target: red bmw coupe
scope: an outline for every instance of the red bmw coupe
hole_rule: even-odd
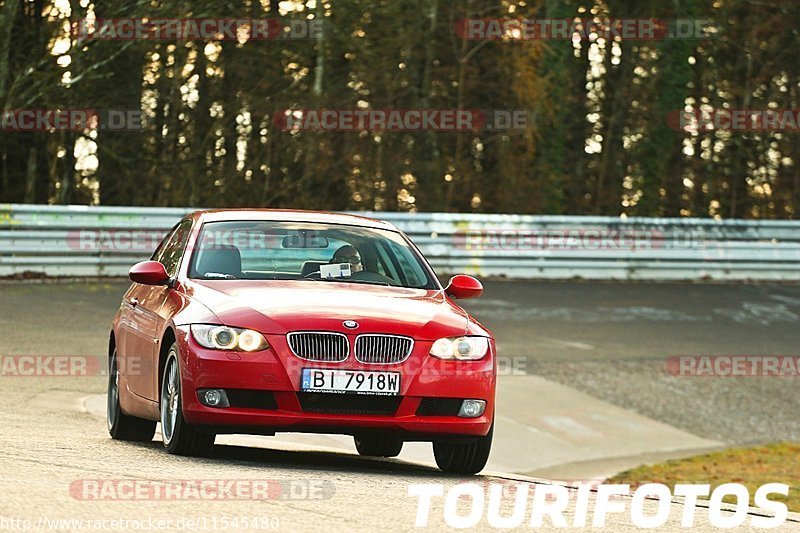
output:
[[[436,464],[447,473],[477,473],[485,467],[492,442],[496,377],[496,350],[492,334],[452,300],[480,296],[481,282],[468,276],[454,276],[445,288],[409,238],[388,222],[341,214],[271,210],[223,210],[198,212],[184,218],[169,232],[150,260],[133,265],[129,274],[132,282],[114,319],[109,345],[108,426],[113,439],[152,441],[158,421],[168,453],[203,456],[211,451],[217,434],[239,433],[273,435],[277,432],[335,433],[353,435],[358,453],[365,456],[397,457],[405,441],[432,441]]]

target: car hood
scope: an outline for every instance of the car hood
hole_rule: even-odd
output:
[[[254,329],[266,334],[284,334],[291,331],[311,330],[368,333],[374,332],[408,335],[420,340],[434,340],[443,336],[464,335],[469,329],[470,321],[466,312],[447,298],[441,290],[428,290],[333,282],[221,280],[203,281],[193,280],[186,284],[187,294],[207,307],[226,325]],[[347,320],[353,320],[359,323],[358,329],[348,330],[342,323]]]

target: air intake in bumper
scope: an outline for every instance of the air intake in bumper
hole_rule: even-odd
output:
[[[303,393],[298,393],[298,399],[303,411],[309,413],[364,415],[372,415],[393,416],[402,402],[402,396],[382,396],[347,394]]]
[[[458,398],[423,398],[416,412],[416,416],[458,416],[463,400]]]

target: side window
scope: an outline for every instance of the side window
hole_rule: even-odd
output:
[[[186,246],[191,230],[192,224],[191,220],[182,221],[169,238],[163,243],[154,256],[154,260],[161,262],[164,266],[169,276],[174,277],[177,273],[178,267]]]
[[[167,233],[162,240],[158,245],[150,260],[155,261],[161,262],[165,250],[168,243],[172,239],[181,223],[178,223],[171,229]]]

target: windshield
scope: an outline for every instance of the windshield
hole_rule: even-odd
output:
[[[393,231],[341,225],[310,223],[266,221],[224,221],[205,223],[195,244],[189,271],[189,278],[204,279],[294,280],[359,283],[437,290],[438,288],[423,260],[400,233]]]

